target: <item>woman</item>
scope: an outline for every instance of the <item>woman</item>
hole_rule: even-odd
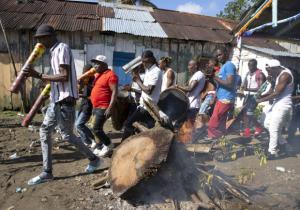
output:
[[[171,62],[171,58],[169,57],[162,57],[159,61],[159,67],[164,73],[162,82],[161,91],[161,92],[170,87],[174,85],[175,85],[175,75],[174,71],[170,67]]]

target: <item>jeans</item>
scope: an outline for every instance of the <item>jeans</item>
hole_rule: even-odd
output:
[[[212,94],[210,94],[206,96],[205,99],[201,104],[201,106],[198,113],[201,114],[207,114],[209,108],[214,99],[214,95]]]
[[[56,125],[60,128],[62,137],[65,141],[66,140],[72,144],[84,155],[91,161],[95,160],[97,158],[83,143],[80,138],[76,136],[73,132],[75,115],[75,106],[69,106],[52,103],[50,103],[48,107],[42,124],[40,128],[40,137],[43,159],[43,169],[45,172],[52,173],[52,142],[51,135]]]
[[[138,107],[136,111],[130,116],[128,118],[125,123],[123,137],[122,135],[122,140],[123,140],[134,134],[134,130],[133,123],[135,122],[139,122],[143,124],[148,128],[153,128],[155,124],[155,121],[151,116],[147,110],[146,110],[142,107]]]
[[[99,147],[102,143],[106,146],[109,146],[111,143],[111,141],[109,137],[104,133],[103,129],[104,123],[105,123],[107,119],[105,115],[104,114],[106,110],[107,109],[94,108],[92,112],[92,131],[95,137],[95,140],[98,146]]]
[[[93,139],[94,139],[94,136],[91,131],[86,125],[86,124],[89,120],[91,116],[92,115],[83,111],[81,113],[80,111],[76,120],[75,124],[77,131],[79,134],[82,140],[85,144],[91,144]]]
[[[285,141],[282,136],[282,131],[283,127],[288,126],[292,116],[292,107],[276,106],[274,106],[271,111],[268,112],[265,119],[264,124],[265,127],[269,130],[269,134],[270,138],[268,151],[272,154],[275,153],[278,145],[278,143],[282,145],[282,144],[286,143],[286,139]]]

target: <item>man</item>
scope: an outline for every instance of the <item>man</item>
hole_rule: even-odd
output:
[[[161,92],[162,92],[168,88],[174,85],[175,83],[175,74],[171,67],[170,66],[171,62],[171,58],[169,57],[162,57],[159,61],[159,68],[164,72],[162,81]]]
[[[183,87],[177,85],[176,87],[181,90],[187,93],[190,105],[188,112],[188,118],[193,120],[196,116],[199,110],[201,103],[201,96],[200,94],[204,87],[205,83],[205,77],[203,73],[199,70],[198,69],[198,65],[196,61],[195,60],[191,60],[188,64],[188,68],[189,72],[193,75],[189,81],[188,86]]]
[[[90,130],[86,125],[86,124],[89,120],[92,114],[92,109],[93,107],[90,99],[91,89],[92,91],[94,77],[93,76],[83,80],[79,81],[82,91],[82,94],[80,90],[79,96],[82,98],[79,110],[79,112],[75,125],[78,132],[83,142],[87,145],[91,145],[93,142],[94,136]],[[92,65],[88,64],[83,67],[83,71],[82,74],[86,73],[86,72],[92,68]]]
[[[142,92],[140,100],[140,105],[137,109],[132,115],[128,117],[127,121],[125,123],[124,133],[122,139],[125,139],[134,133],[133,123],[138,121],[145,124],[148,128],[152,128],[155,124],[155,120],[154,120],[146,109],[145,101],[150,101],[155,104],[159,103],[158,102],[161,89],[162,81],[162,71],[157,67],[155,58],[152,51],[147,50],[142,53],[142,62],[145,69],[145,74],[143,83],[137,72],[133,72],[133,79],[138,85],[141,88]]]
[[[217,97],[217,101],[213,111],[212,117],[210,119],[208,125],[208,138],[218,138],[225,134],[226,128],[227,112],[233,107],[236,94],[236,67],[231,61],[227,61],[228,59],[228,52],[226,48],[221,48],[216,51],[216,56],[218,61],[222,66],[218,75],[213,77],[214,80],[217,85],[216,95]]]
[[[293,92],[294,86],[294,79],[292,74],[290,70],[280,65],[280,61],[274,59],[267,62],[266,69],[268,74],[275,83],[275,87],[273,91],[269,95],[264,97],[257,100],[257,104],[265,101],[274,100],[270,110],[266,115],[264,123],[265,127],[269,130],[270,142],[269,140],[268,156],[267,154],[268,159],[274,159],[279,157],[279,150],[278,145],[285,146],[286,142],[281,135],[283,127],[288,126],[291,119],[292,113],[292,100],[291,96]]]
[[[93,153],[99,156],[99,157],[103,157],[109,155],[112,151],[112,144],[110,138],[104,133],[103,128],[105,121],[110,117],[112,108],[117,96],[118,84],[118,78],[114,72],[108,68],[106,61],[106,56],[102,55],[98,55],[98,56],[90,61],[95,64],[95,68],[97,73],[94,80],[94,86],[91,93],[91,101],[93,106],[92,117],[92,130],[94,134],[96,143],[96,148]]]
[[[78,97],[77,88],[77,83],[75,66],[71,50],[67,44],[57,41],[54,28],[48,25],[41,25],[37,30],[35,36],[39,42],[43,44],[46,48],[50,49],[50,58],[52,73],[52,75],[43,74],[36,71],[30,66],[26,71],[27,76],[29,76],[40,79],[46,82],[51,82],[50,104],[47,109],[43,122],[40,128],[40,136],[43,159],[43,172],[39,175],[29,180],[27,185],[33,185],[48,181],[53,179],[52,170],[52,144],[51,133],[57,124],[60,128],[63,139],[68,141],[72,144],[91,161],[85,170],[88,174],[94,172],[96,168],[100,166],[100,159],[89,150],[78,137],[75,136],[73,132],[75,113],[75,104]]]
[[[245,127],[244,131],[243,136],[247,138],[251,136],[250,127],[250,126],[253,122],[255,126],[255,131],[254,135],[259,135],[262,131],[262,129],[260,125],[255,118],[254,113],[256,106],[255,99],[254,101],[254,96],[257,92],[261,86],[266,80],[265,76],[261,70],[257,68],[257,60],[255,59],[251,59],[248,63],[249,72],[248,72],[244,81],[242,85],[242,90],[249,92],[246,96],[244,103],[247,107],[245,112],[244,115],[244,123]]]

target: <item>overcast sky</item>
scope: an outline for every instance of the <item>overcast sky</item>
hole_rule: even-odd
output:
[[[221,11],[230,0],[151,0],[151,3],[152,2],[160,8],[175,10],[205,15],[214,16]]]

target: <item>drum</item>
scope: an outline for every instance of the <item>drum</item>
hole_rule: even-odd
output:
[[[118,90],[118,95],[115,103],[113,106],[111,116],[113,128],[117,130],[121,130],[123,126],[124,123],[128,117],[130,109],[130,101],[131,103],[129,92],[124,90]]]
[[[189,106],[189,101],[185,93],[182,91],[176,88],[168,88],[160,94],[160,96],[158,104],[159,109],[165,113],[169,118],[173,125],[176,124],[177,126],[185,120],[186,116]]]

